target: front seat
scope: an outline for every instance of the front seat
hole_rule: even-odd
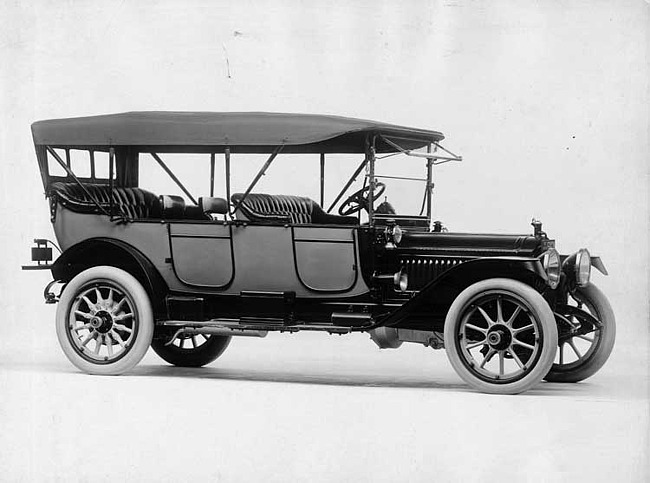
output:
[[[239,216],[239,212],[244,215],[245,219],[252,221],[271,223],[316,224],[333,224],[354,225],[358,223],[356,217],[347,217],[327,214],[312,198],[287,195],[273,195],[261,193],[249,193],[234,215]],[[243,193],[236,193],[231,196],[232,201],[237,207],[243,198]]]

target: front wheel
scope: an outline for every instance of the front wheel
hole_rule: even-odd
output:
[[[461,378],[472,387],[483,392],[498,394],[516,394],[526,391],[541,381],[548,372],[554,360],[558,341],[558,335],[553,312],[540,294],[524,283],[515,280],[495,278],[475,283],[463,291],[452,303],[445,321],[444,337],[447,354],[452,365]]]
[[[571,296],[569,304],[557,307],[555,312],[559,333],[559,346],[556,360],[546,377],[546,381],[557,382],[577,382],[585,379],[595,374],[607,361],[613,349],[616,332],[616,326],[614,313],[605,295],[592,283],[584,287],[578,288]]]
[[[56,312],[56,331],[59,342],[67,358],[78,368],[90,374],[115,375],[123,373],[131,369],[142,359],[149,347],[152,339],[154,326],[152,309],[148,295],[143,287],[133,276],[118,268],[107,266],[99,266],[85,270],[73,278],[63,290]]]

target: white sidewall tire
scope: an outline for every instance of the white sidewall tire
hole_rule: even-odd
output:
[[[516,394],[524,392],[536,385],[546,376],[554,361],[558,342],[558,333],[554,315],[549,305],[539,293],[529,286],[516,280],[501,278],[482,280],[470,286],[460,293],[451,305],[445,320],[444,337],[446,352],[452,366],[460,377],[473,388],[479,391],[494,394]],[[488,291],[502,291],[507,294],[512,294],[522,298],[527,303],[538,323],[542,336],[542,344],[539,356],[535,365],[524,377],[510,383],[490,383],[478,377],[471,372],[462,360],[456,344],[456,332],[464,314],[468,302],[483,292]]]
[[[616,324],[614,312],[607,298],[598,287],[590,283],[586,286],[577,289],[576,298],[591,308],[596,313],[591,315],[596,316],[603,325],[597,347],[594,353],[578,367],[571,370],[561,370],[558,366],[554,364],[545,379],[551,382],[566,382],[571,383],[581,381],[590,377],[600,370],[610,356],[614,346],[616,335]]]
[[[86,270],[78,274],[65,286],[58,305],[56,315],[56,332],[59,343],[64,353],[71,363],[81,370],[90,374],[105,375],[118,375],[128,371],[138,364],[146,353],[151,343],[154,330],[153,313],[149,296],[143,287],[132,275],[118,268],[107,266],[98,266]],[[73,346],[68,336],[69,315],[74,301],[81,288],[96,280],[100,281],[105,280],[117,286],[132,299],[138,320],[138,329],[135,339],[127,353],[113,363],[101,364],[89,361],[82,357]]]

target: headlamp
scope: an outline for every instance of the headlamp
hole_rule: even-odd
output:
[[[590,280],[591,268],[591,256],[587,249],[582,248],[570,256],[564,261],[563,268],[567,275],[573,279],[574,279],[577,285],[582,287],[588,284]]]
[[[555,289],[559,285],[561,269],[560,262],[560,256],[558,252],[553,248],[551,248],[542,254],[542,263],[548,279],[548,282],[547,282],[551,289]]]

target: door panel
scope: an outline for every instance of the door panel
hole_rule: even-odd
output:
[[[272,291],[276,292],[297,291],[301,288],[296,276],[294,269],[291,236],[291,231],[290,227],[271,225],[239,225],[233,227],[233,241],[237,271],[235,282],[232,286],[238,291]]]
[[[294,227],[294,247],[296,271],[300,280],[308,289],[318,292],[345,292],[353,288],[358,277],[356,245],[353,228]]]
[[[213,288],[225,288],[232,282],[234,275],[234,269],[230,227],[216,224],[172,224],[170,226],[170,240],[173,264],[176,275],[184,283],[188,285]]]

